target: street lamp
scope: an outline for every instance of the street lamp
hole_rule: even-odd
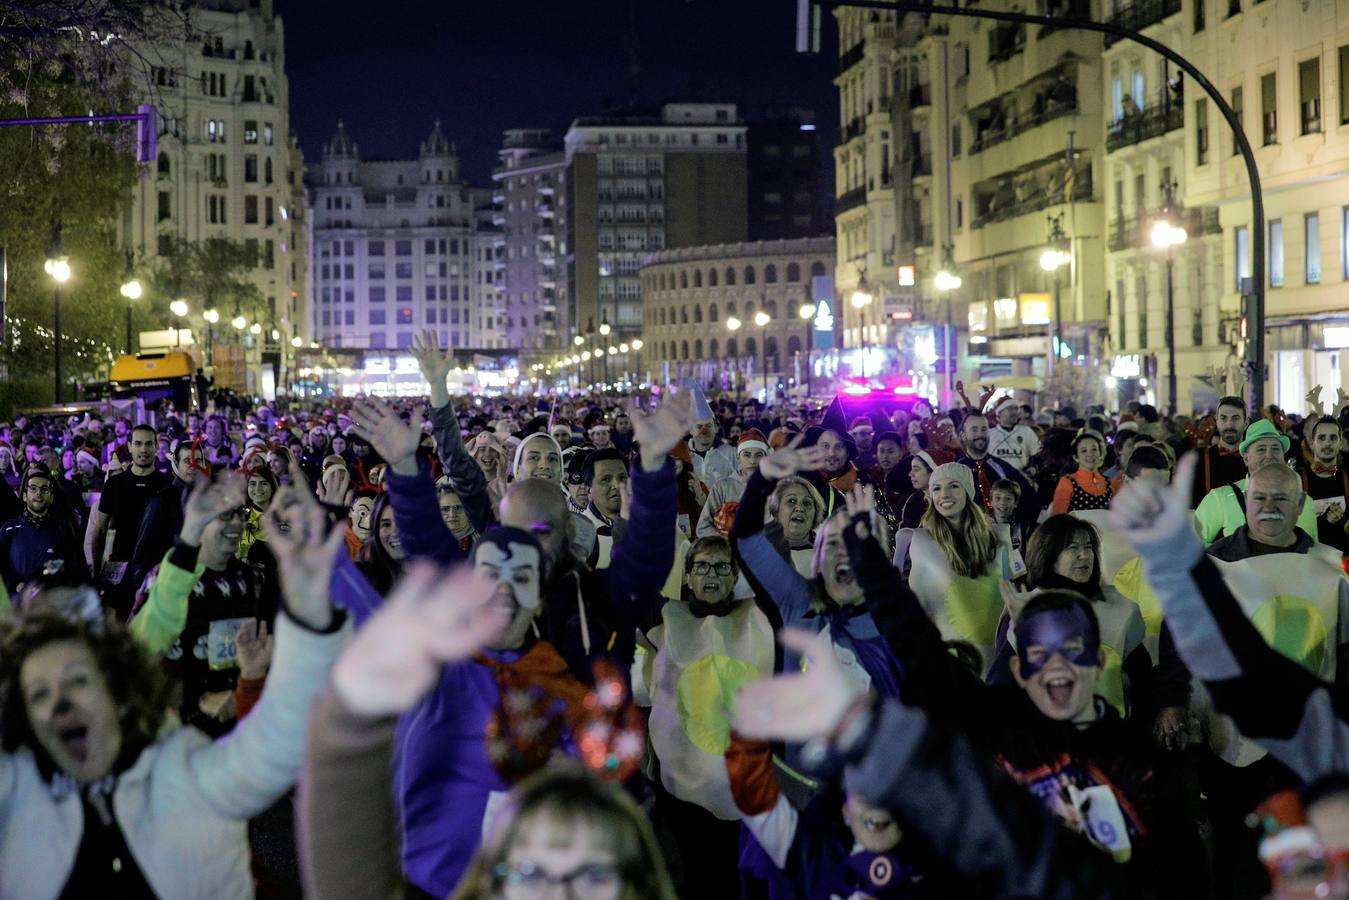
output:
[[[761,311],[756,313],[754,321],[761,329],[761,339],[760,343],[762,372],[764,391],[764,403],[769,402],[766,345],[766,327],[771,321],[771,317],[766,313]]]
[[[1055,362],[1062,346],[1061,284],[1059,270],[1071,263],[1071,254],[1062,248],[1067,240],[1061,226],[1061,216],[1051,216],[1048,220],[1050,226],[1049,247],[1040,255],[1040,265],[1043,270],[1053,274],[1053,326],[1050,333],[1047,375],[1053,375]]]
[[[799,317],[806,323],[807,345],[805,362],[806,396],[810,397],[812,372],[811,358],[813,351],[813,334],[815,326],[814,322],[816,307],[814,303],[803,303],[798,310]]]
[[[1187,229],[1172,224],[1170,220],[1174,199],[1176,182],[1163,185],[1164,206],[1161,219],[1155,223],[1151,231],[1151,239],[1154,246],[1166,250],[1167,305],[1165,338],[1168,350],[1168,372],[1169,414],[1174,416],[1177,410],[1178,396],[1175,356],[1173,270],[1173,248],[1185,243],[1188,237]]]
[[[303,342],[301,336],[295,335],[297,336],[292,337],[291,342],[292,347],[298,349],[302,346]]]
[[[181,347],[180,323],[179,320],[187,315],[189,310],[187,302],[182,299],[176,299],[170,303],[170,311],[174,318],[173,324],[175,335],[175,346]]]
[[[213,349],[214,327],[220,320],[220,314],[215,308],[209,308],[203,313],[203,317],[206,323],[207,349],[207,355],[206,359],[208,365],[213,365]]]
[[[247,326],[247,319],[241,314],[236,314],[236,315],[231,322],[232,327],[239,331],[243,331]]]
[[[642,370],[641,353],[644,343],[640,338],[634,338],[631,342],[630,346],[637,354],[637,361],[636,370],[638,383],[641,383]]]
[[[874,298],[868,288],[864,273],[860,276],[858,285],[851,296],[851,304],[859,312],[859,331],[862,354],[862,377],[867,378],[867,330],[864,309],[873,303]]]
[[[126,335],[125,354],[129,356],[132,352],[132,302],[139,299],[143,296],[143,288],[140,282],[128,273],[128,279],[121,286],[120,293],[128,301],[126,305]]]
[[[726,326],[733,335],[739,330],[742,324],[740,320],[734,316],[730,316],[726,321]],[[735,380],[738,400],[741,394],[741,385],[739,367],[738,347],[735,356]]]
[[[54,281],[54,325],[55,401],[58,405],[64,402],[62,366],[61,290],[63,284],[69,280],[73,273],[67,257],[60,254],[60,222],[53,224],[53,238],[52,245],[43,268]]]
[[[943,327],[943,348],[942,357],[944,361],[945,370],[943,374],[941,406],[945,408],[950,404],[955,359],[952,350],[953,343],[952,336],[951,305],[948,295],[962,286],[963,282],[960,276],[952,273],[948,268],[944,267],[934,275],[934,288],[942,295],[947,297],[946,307],[946,321]],[[944,249],[949,260],[951,248],[948,244]]]

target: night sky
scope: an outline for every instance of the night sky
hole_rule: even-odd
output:
[[[670,101],[729,101],[739,103],[742,117],[753,118],[765,103],[791,103],[815,108],[824,157],[829,157],[836,129],[837,101],[833,80],[837,50],[832,18],[827,15],[821,55],[798,55],[794,52],[795,4],[792,0],[588,0],[566,3],[555,0],[509,0],[370,3],[366,0],[274,0],[285,26],[291,121],[309,162],[317,161],[340,116],[364,158],[413,158],[436,117],[458,148],[465,176],[473,185],[488,186],[504,129],[547,126],[560,134],[573,118],[632,103],[647,105]]]

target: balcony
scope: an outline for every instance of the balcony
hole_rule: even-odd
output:
[[[914,241],[917,246],[934,246],[934,230],[932,224],[928,223],[920,223],[914,226]]]
[[[926,107],[931,105],[931,84],[915,84],[909,90],[908,95],[910,109],[916,109]]]
[[[1026,30],[1024,25],[1018,23],[997,26],[989,34],[989,43],[988,62],[992,64],[1009,60],[1014,56],[1024,51],[1026,43]]]
[[[1172,15],[1181,12],[1181,0],[1137,0],[1135,2],[1123,7],[1107,19],[1106,23],[1138,31],[1160,22]],[[1107,33],[1104,37],[1105,46],[1110,47],[1120,39]]]
[[[1157,210],[1138,217],[1120,217],[1109,224],[1107,240],[1108,251],[1115,252],[1132,249],[1143,249],[1151,247],[1151,228],[1162,216],[1162,210]],[[1222,233],[1217,208],[1193,208],[1179,211],[1179,222],[1186,230],[1190,239]]]
[[[840,55],[838,63],[838,73],[841,74],[845,72],[861,61],[864,57],[865,53],[865,42],[860,42]]]
[[[970,152],[975,154],[1056,119],[1077,114],[1078,110],[1076,87],[1069,84],[1062,88],[1056,88],[1058,94],[1044,98],[1037,98],[1038,110],[1033,106],[1030,112],[1012,119],[999,129],[990,127],[981,133],[971,145]]]
[[[1046,10],[1046,15],[1065,19],[1092,20],[1090,0],[1057,0],[1057,2],[1051,2]],[[1042,25],[1038,33],[1038,37],[1043,38],[1062,29],[1061,25]]]
[[[1023,198],[1017,200],[1014,195],[1010,198],[992,200],[985,211],[976,215],[970,224],[976,229],[1038,211],[1069,201],[1063,190],[1055,191],[1043,188],[1027,192]],[[1074,182],[1071,199],[1075,202],[1088,202],[1093,199],[1090,169],[1086,167],[1084,176],[1079,176]]]
[[[865,187],[860,187],[846,192],[838,197],[835,203],[836,214],[840,214],[866,203],[866,191]]]
[[[932,176],[932,162],[931,153],[916,155],[913,161],[912,177],[916,178],[928,176]]]
[[[855,117],[840,129],[839,145],[845,144],[852,139],[862,135],[865,131],[865,124],[864,119],[860,117]]]
[[[1184,124],[1183,107],[1178,103],[1173,103],[1168,95],[1159,95],[1147,109],[1141,112],[1128,113],[1127,109],[1124,118],[1109,123],[1106,147],[1108,153],[1183,128]]]

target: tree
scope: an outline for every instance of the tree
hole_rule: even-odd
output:
[[[262,300],[262,292],[246,276],[257,266],[257,252],[244,242],[218,238],[195,242],[172,236],[161,245],[151,280],[151,293],[167,312],[168,303],[179,297],[196,302],[192,305],[199,312],[212,307],[220,310],[223,317],[230,318],[233,307],[252,308]]]

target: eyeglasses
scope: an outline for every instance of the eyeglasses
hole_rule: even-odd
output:
[[[691,572],[696,575],[705,575],[714,570],[716,574],[724,576],[732,574],[733,570],[733,565],[729,562],[720,562],[712,563],[705,561],[699,561],[692,563],[690,568]]]
[[[26,488],[26,492],[42,495],[48,495],[54,493],[51,485],[30,483]]]
[[[217,518],[221,521],[229,521],[233,520],[246,521],[248,517],[249,511],[248,506],[240,506],[221,513]]]
[[[622,892],[625,880],[616,866],[603,863],[584,864],[566,875],[554,875],[545,871],[530,861],[514,864],[502,864],[496,867],[495,874],[498,889],[506,900],[540,900],[551,895],[551,887],[561,885],[570,900],[616,900]]]

